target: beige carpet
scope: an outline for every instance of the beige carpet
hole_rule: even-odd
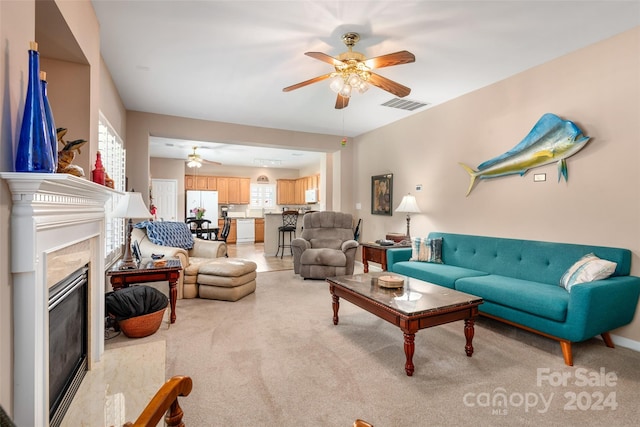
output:
[[[196,299],[178,301],[178,321],[168,329],[165,325],[153,336],[137,340],[118,339],[120,345],[164,339],[167,343],[167,378],[178,374],[192,376],[194,385],[191,395],[181,400],[187,426],[321,426],[350,427],[355,419],[362,418],[377,427],[414,426],[455,426],[473,424],[484,426],[536,425],[626,426],[636,425],[640,412],[637,398],[640,382],[640,353],[624,348],[609,349],[598,339],[574,345],[574,367],[564,366],[559,343],[483,318],[476,323],[473,358],[466,357],[462,322],[419,331],[416,337],[415,374],[408,378],[404,371],[403,335],[399,329],[345,301],[341,301],[339,326],[333,326],[329,287],[324,281],[304,281],[289,271],[259,273],[257,292],[235,303]]]

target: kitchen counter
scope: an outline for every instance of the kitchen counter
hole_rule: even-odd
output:
[[[278,249],[278,227],[282,226],[282,213],[265,213],[264,242],[264,252],[265,256],[275,256]],[[300,214],[297,222],[296,237],[300,237],[303,221],[303,214]],[[285,248],[285,256],[291,256],[290,248]],[[285,234],[287,244],[288,242],[288,234]]]

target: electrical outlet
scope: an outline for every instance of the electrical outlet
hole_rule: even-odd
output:
[[[422,184],[417,184],[415,188],[416,190],[417,191],[421,191],[422,189]]]

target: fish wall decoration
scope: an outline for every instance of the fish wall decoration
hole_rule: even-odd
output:
[[[474,186],[476,179],[486,179],[515,174],[523,175],[530,169],[540,167],[551,163],[558,162],[558,183],[563,176],[566,182],[568,177],[566,159],[584,148],[590,137],[584,136],[581,130],[571,121],[562,119],[554,114],[548,113],[542,116],[524,139],[513,148],[505,153],[479,164],[476,171],[463,163],[459,164],[470,174],[470,183],[466,195],[468,196]]]

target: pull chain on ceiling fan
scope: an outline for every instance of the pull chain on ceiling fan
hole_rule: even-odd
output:
[[[342,35],[342,39],[349,51],[341,54],[336,58],[320,52],[306,52],[305,55],[333,65],[335,69],[334,72],[313,78],[291,86],[285,87],[282,91],[287,92],[330,78],[330,88],[337,93],[335,109],[347,108],[351,94],[355,91],[362,93],[367,91],[370,83],[401,98],[406,96],[410,93],[411,89],[371,71],[374,69],[415,62],[415,56],[406,50],[368,59],[361,53],[352,51],[353,47],[360,39],[359,33],[349,32]]]

